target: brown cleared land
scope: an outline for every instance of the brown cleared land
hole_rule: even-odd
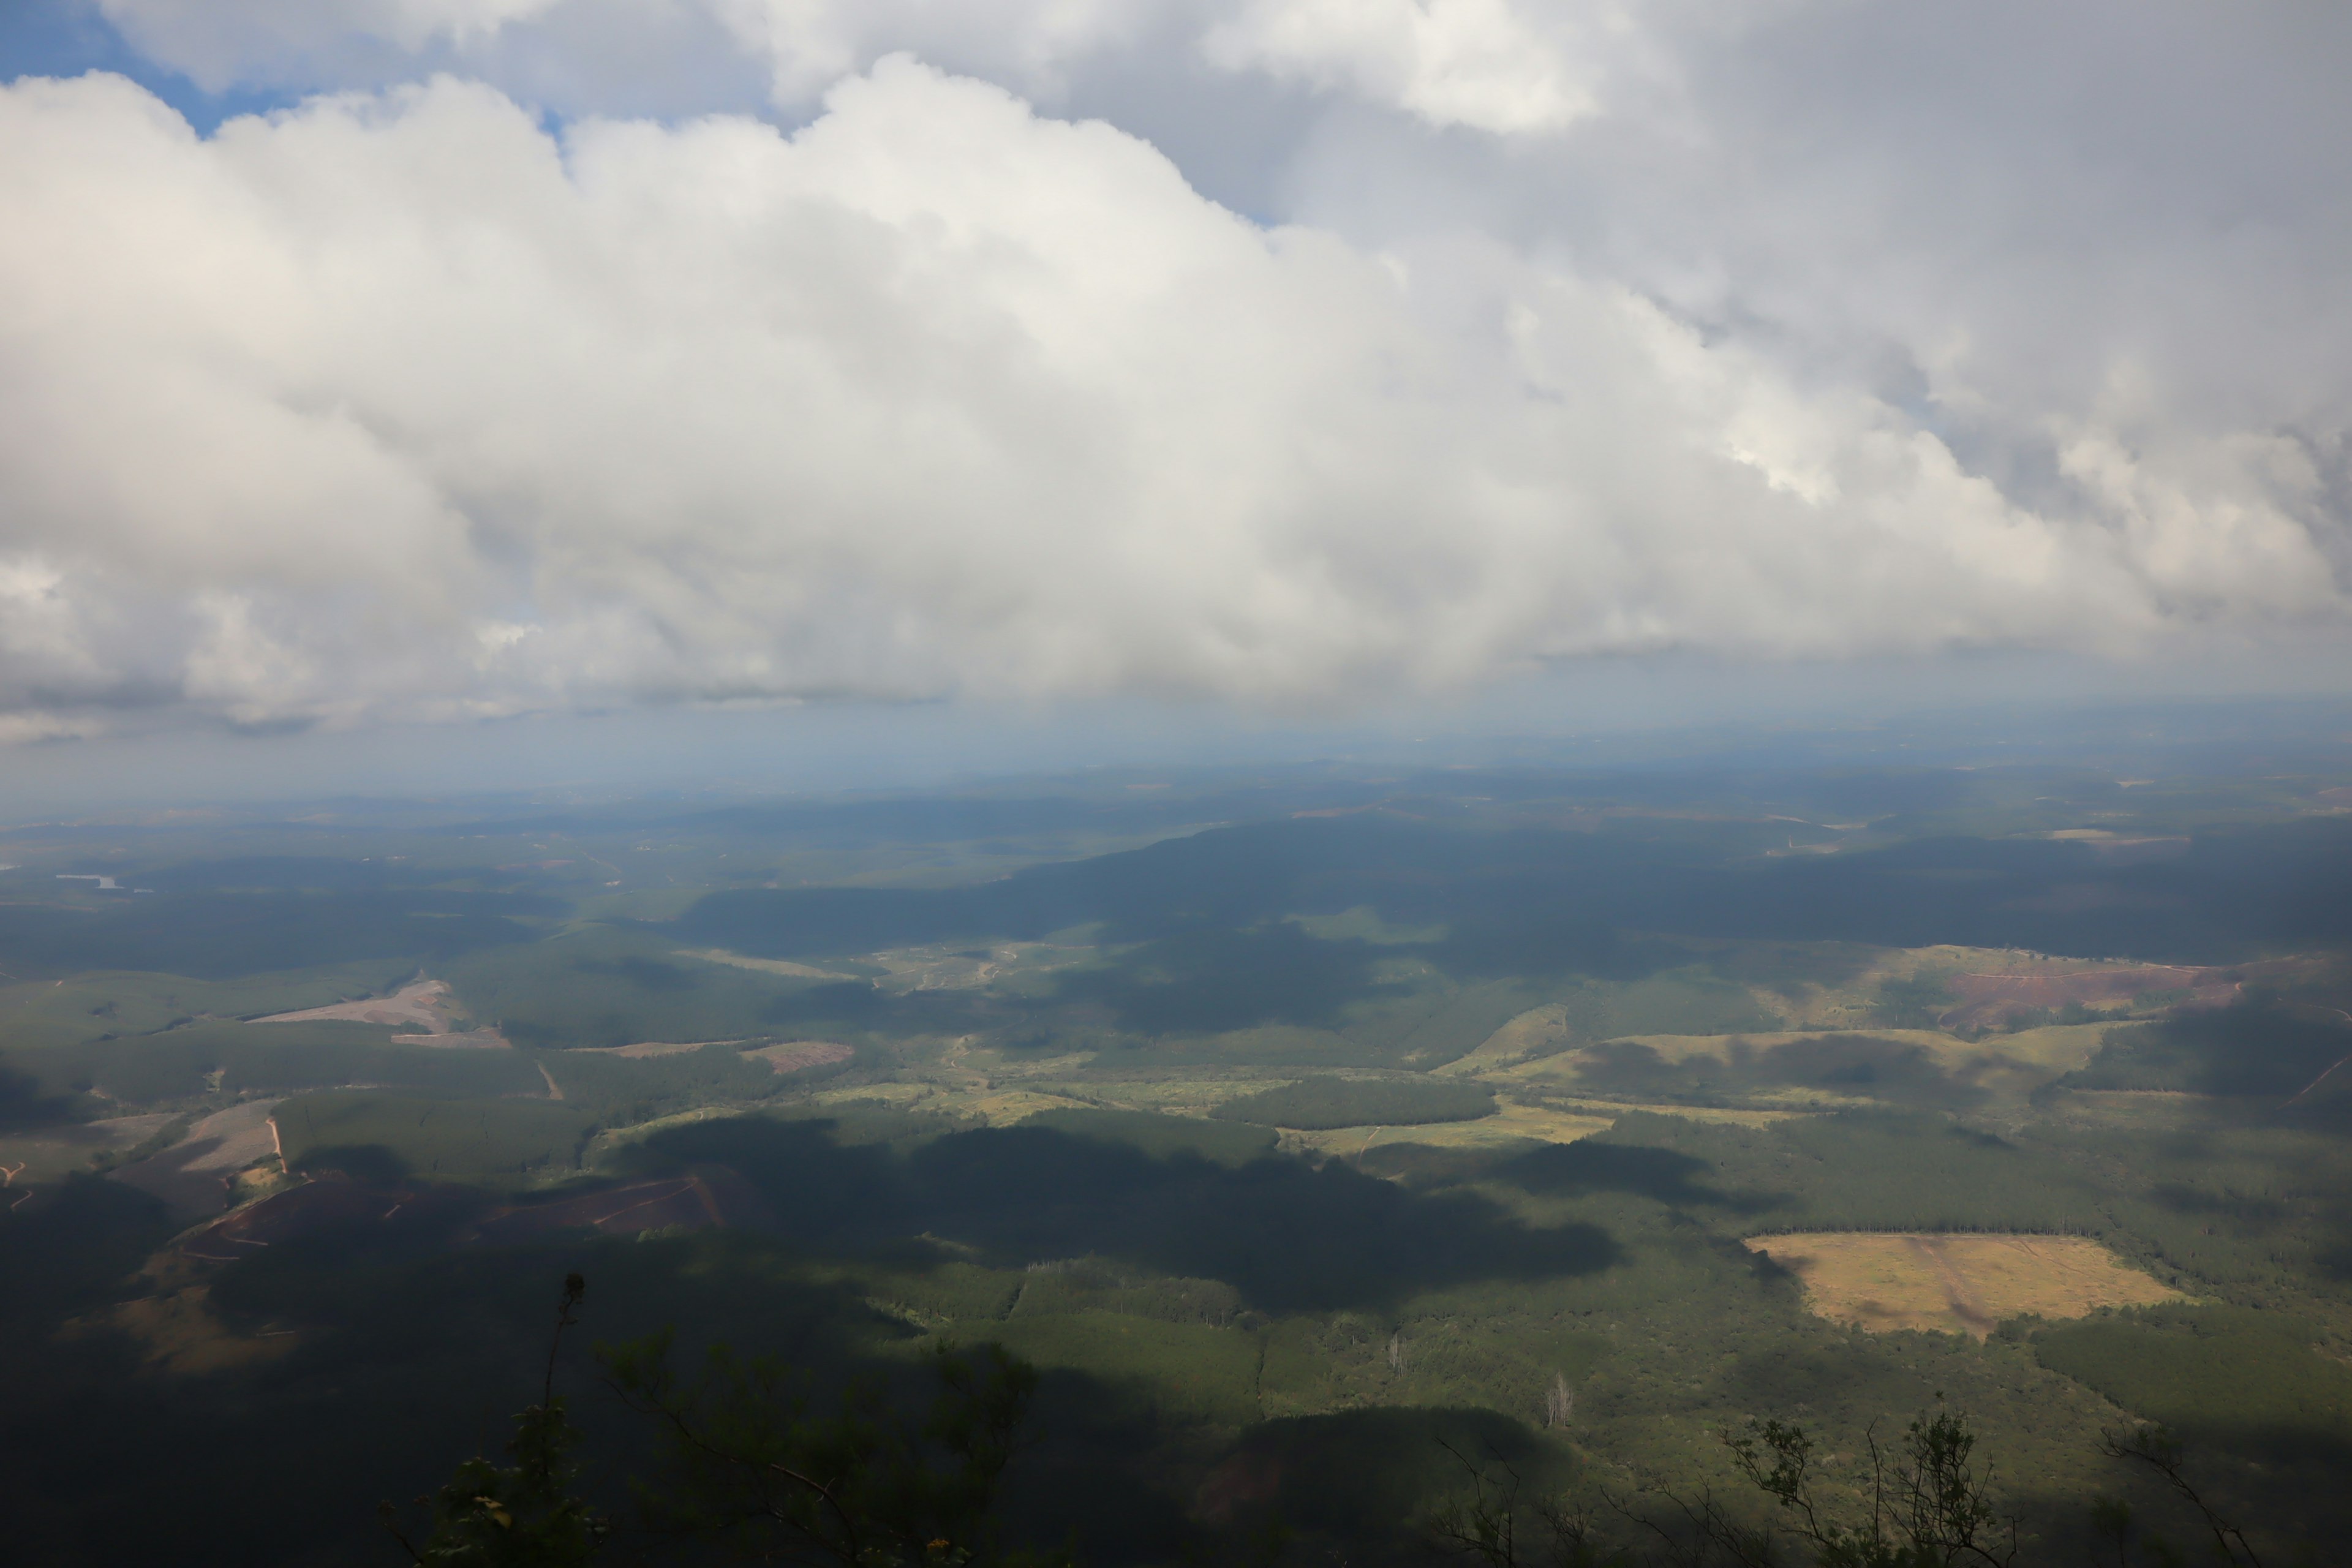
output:
[[[2221,1006],[2235,999],[2242,987],[2237,980],[2218,969],[2157,965],[2101,965],[2054,972],[1967,973],[1952,975],[1946,984],[1959,1004],[1937,1018],[1941,1027],[1958,1029],[1994,1025],[2011,1014],[2027,1009],[2054,1009],[2071,1004],[2105,1007],[2129,1006],[2137,996],[2151,993],[2187,993],[2189,1006]]]
[[[1876,1331],[1916,1330],[1964,1333],[1981,1339],[2002,1320],[2029,1312],[2053,1319],[2079,1317],[2099,1307],[2145,1305],[2182,1299],[2181,1293],[2124,1264],[2097,1242],[2085,1237],[2029,1235],[1884,1233],[1811,1233],[1754,1237],[1744,1244],[1792,1271],[1803,1281],[1809,1309],[1824,1318]]]
[[[846,1045],[827,1041],[796,1041],[765,1047],[743,1052],[745,1057],[764,1061],[778,1074],[785,1074],[813,1067],[847,1061],[855,1053]]]
[[[68,1321],[60,1337],[77,1338],[100,1328],[110,1328],[127,1336],[138,1346],[149,1368],[175,1376],[200,1375],[273,1359],[294,1349],[298,1342],[291,1331],[267,1331],[258,1334],[242,1334],[223,1322],[209,1304],[207,1285],[199,1283],[124,1302],[90,1318]]]
[[[1775,1031],[1712,1036],[1636,1035],[1601,1043],[1603,1047],[1641,1046],[1669,1065],[1708,1057],[1727,1065],[1740,1049],[1765,1052],[1795,1043],[1851,1037],[1915,1047],[1951,1079],[2010,1099],[2021,1099],[2056,1077],[2084,1065],[2097,1050],[2110,1025],[2096,1024],[2048,1026],[1969,1041],[1936,1030],[1882,1028]],[[1584,1088],[1583,1075],[1601,1047],[1584,1047],[1539,1057],[1481,1074],[1489,1082],[1573,1093]],[[1832,1108],[1870,1097],[1811,1087],[1752,1090],[1751,1100],[1794,1109]],[[1688,1115],[1698,1113],[1669,1105],[1642,1107]]]
[[[131,1281],[146,1293],[59,1325],[58,1339],[69,1341],[97,1334],[121,1335],[138,1352],[148,1372],[176,1376],[202,1375],[272,1359],[294,1349],[299,1342],[292,1331],[278,1324],[248,1333],[221,1320],[208,1300],[212,1262],[170,1247],[151,1257]]]
[[[253,1249],[320,1234],[381,1227],[380,1235],[445,1236],[473,1205],[472,1190],[458,1185],[426,1183],[377,1184],[334,1178],[311,1179],[244,1206],[182,1237],[175,1247],[178,1257],[193,1265],[225,1263],[250,1255]]]
[[[390,995],[335,1004],[252,1019],[257,1023],[325,1021],[348,1021],[393,1026],[415,1025],[433,1034],[447,1034],[451,1016],[451,994],[446,982],[420,979],[406,984]]]
[[[495,1209],[477,1222],[467,1234],[467,1239],[499,1245],[519,1243],[569,1230],[590,1228],[611,1235],[632,1236],[654,1230],[697,1230],[726,1224],[728,1217],[719,1194],[702,1176],[687,1176],[643,1182],[564,1199]]]
[[[606,1054],[626,1058],[646,1058],[697,1051],[712,1045],[728,1046],[740,1044],[739,1039],[688,1042],[638,1042],[618,1047],[585,1047],[573,1048],[584,1054]]]
[[[247,1100],[212,1113],[196,1121],[178,1142],[151,1157],[110,1172],[110,1177],[158,1197],[184,1215],[215,1215],[231,1203],[236,1173],[278,1148],[270,1120],[277,1100]]]
[[[252,1019],[256,1024],[313,1021],[346,1021],[391,1026],[412,1026],[425,1032],[404,1035],[403,1042],[443,1048],[507,1049],[511,1044],[494,1027],[453,1032],[451,1026],[455,1018],[455,999],[446,982],[417,979],[389,996],[352,1001]]]

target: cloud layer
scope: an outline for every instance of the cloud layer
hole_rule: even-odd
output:
[[[1757,658],[1867,656],[1994,645],[2131,654],[2194,630],[2341,621],[2352,350],[2347,179],[2307,137],[2334,130],[2327,36],[2147,38],[2087,78],[2059,70],[2096,41],[1994,6],[1970,41],[1900,28],[1883,8],[1780,0],[1726,29],[1699,6],[1515,5],[1505,0],[1254,0],[1221,5],[1041,0],[950,7],[878,0],[341,0],[337,5],[104,0],[127,38],[206,83],[313,82],[341,89],[203,136],[139,87],[109,76],[0,87],[0,739],[73,732],[155,710],[268,727],[686,700],[1162,695],[1294,710],[1462,688],[1555,660],[1673,647]],[[772,112],[542,117],[534,79],[594,98],[651,32],[712,62],[677,89],[755,66]],[[2148,106],[2177,78],[2205,88],[2256,126],[2193,136]],[[1218,116],[1268,128],[1255,166],[1236,165]],[[1254,190],[1248,219],[1203,191]]]

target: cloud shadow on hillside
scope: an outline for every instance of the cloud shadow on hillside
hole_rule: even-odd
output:
[[[777,1212],[782,1234],[814,1245],[861,1249],[926,1235],[972,1247],[1003,1266],[1091,1254],[1122,1258],[1169,1273],[1226,1280],[1254,1307],[1275,1311],[1380,1305],[1423,1290],[1489,1279],[1540,1279],[1592,1273],[1620,1261],[1622,1250],[1604,1230],[1587,1225],[1529,1228],[1487,1198],[1465,1193],[1421,1194],[1333,1163],[1319,1168],[1280,1158],[1228,1167],[1183,1153],[1159,1159],[1123,1145],[1040,1129],[982,1130],[946,1135],[907,1151],[836,1142],[826,1123],[746,1118],[671,1129],[647,1140],[635,1163],[646,1169],[725,1163],[759,1189]]]

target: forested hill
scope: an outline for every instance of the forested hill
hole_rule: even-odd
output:
[[[1616,932],[1644,930],[1719,937],[1869,942],[1899,946],[1949,944],[2200,963],[2229,962],[2267,946],[2335,942],[2352,936],[2352,907],[2340,895],[2352,875],[2352,820],[2327,818],[2181,835],[2146,855],[2121,854],[2098,840],[1944,837],[1832,853],[1769,856],[1783,836],[1769,823],[1682,825],[1607,833],[1530,827],[1502,831],[1359,815],[1220,827],[1122,853],[1025,869],[980,886],[938,889],[852,888],[731,889],[706,895],[673,923],[678,937],[757,954],[843,953],[964,939],[1032,939],[1100,921],[1108,941],[1142,941],[1203,925],[1228,926],[1368,906],[1396,925],[1445,925],[1444,947],[1469,962],[1567,968],[1608,961]]]

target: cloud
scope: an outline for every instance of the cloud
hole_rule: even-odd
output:
[[[2067,163],[2045,139],[2025,177],[2037,114],[1956,163],[1945,132],[1972,100],[1968,60],[1923,85],[1832,93],[1855,8],[1783,5],[1738,38],[1668,9],[1376,5],[867,6],[709,0],[727,47],[756,56],[782,94],[825,91],[797,132],[744,116],[579,118],[555,132],[500,87],[450,76],[321,98],[202,137],[138,87],[109,76],[0,87],[0,737],[68,732],[113,714],[190,710],[248,728],[741,700],[1168,697],[1292,711],[1459,689],[1565,659],[1673,648],[1745,658],[1843,658],[1995,646],[2128,654],[2199,629],[2340,624],[2347,415],[2345,310],[2330,301],[2332,249],[2297,226],[2327,182],[2236,184],[2237,228],[2207,221],[2226,186],[2134,150]],[[362,68],[360,45],[520,71],[530,29],[585,28],[589,0],[363,0],[283,8],[107,0],[131,37],[226,79]],[[1285,221],[1237,216],[1132,130],[1042,115],[1012,89],[875,51],[907,37],[1058,101],[1113,100],[1171,28],[1234,80],[1336,96],[1284,150]],[[1908,34],[1874,47],[1889,70],[1943,46]]]
[[[1032,93],[1056,96],[1088,60],[1139,48],[1177,48],[1222,68],[1308,83],[1409,112],[1430,123],[1507,133],[1554,132],[1598,110],[1612,78],[1652,74],[1664,68],[1654,47],[1654,12],[1673,22],[1681,7],[1600,0],[98,0],[105,16],[144,50],[215,90],[243,82],[361,81],[400,55],[476,72],[515,70],[515,44],[578,58],[603,49],[642,50],[645,37],[704,19],[768,69],[773,100],[786,106],[812,103],[832,83],[892,52],[908,51]]]
[[[1555,132],[1598,111],[1602,61],[1609,46],[1625,40],[1634,31],[1621,7],[1608,6],[1584,28],[1576,6],[1549,7],[1548,26],[1537,19],[1534,7],[1516,7],[1505,0],[1252,0],[1210,29],[1202,42],[1211,60],[1233,69],[1261,69],[1327,88],[1344,87],[1370,100],[1406,110],[1429,122],[1504,133]]]

